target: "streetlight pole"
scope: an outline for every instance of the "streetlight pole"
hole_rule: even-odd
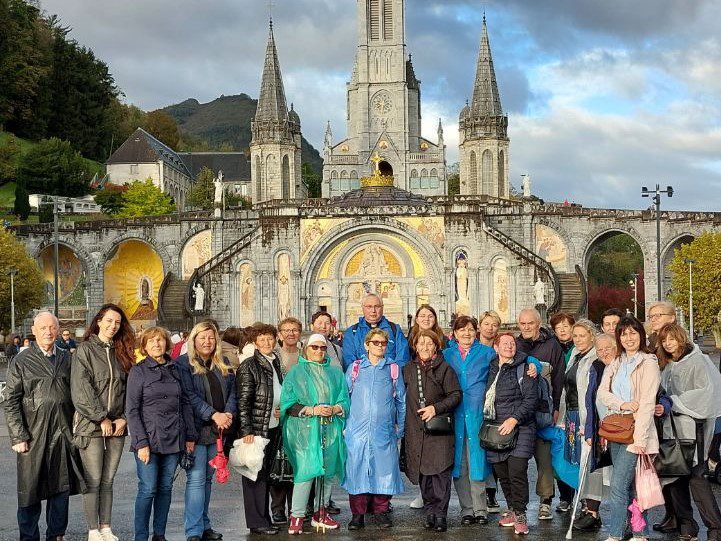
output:
[[[639,273],[631,273],[632,280],[628,283],[633,287],[633,294],[634,316],[637,320],[638,316],[638,281]]]
[[[54,218],[54,312],[55,316],[59,318],[59,237],[58,196],[54,195],[54,213],[53,211]]]
[[[654,191],[650,190],[644,185],[641,192],[642,197],[652,197],[652,200],[655,206],[656,220],[657,246],[656,254],[657,262],[657,301],[663,301],[662,289],[661,266],[661,243],[660,220],[661,195],[665,194],[670,198],[673,196],[674,190],[672,186],[667,186],[665,190],[661,190],[659,184],[656,184]]]
[[[693,301],[693,295],[692,272],[692,265],[697,262],[692,259],[687,258],[683,261],[688,264],[689,270],[689,326],[690,336],[693,343],[694,337],[694,324]]]
[[[11,293],[11,335],[15,335],[15,313],[14,290],[14,278],[17,274],[19,272],[17,268],[11,266],[7,271],[10,277]]]

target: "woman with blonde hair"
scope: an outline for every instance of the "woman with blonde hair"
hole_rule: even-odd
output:
[[[489,310],[482,313],[479,318],[478,323],[479,328],[478,337],[480,343],[489,347],[493,347],[496,338],[499,332],[501,325],[501,320],[500,315],[495,311]]]
[[[181,378],[183,392],[193,411],[194,426],[198,437],[193,454],[195,458],[192,468],[188,470],[185,494],[185,533],[188,541],[217,541],[223,536],[213,530],[208,515],[214,469],[209,463],[217,453],[216,439],[230,427],[236,412],[236,397],[234,381],[234,373],[229,361],[222,354],[220,337],[217,329],[211,322],[203,321],[194,326],[187,340],[188,352],[176,360]]]
[[[446,339],[442,329],[439,324],[436,310],[431,306],[427,304],[423,304],[416,311],[413,325],[408,336],[408,341],[411,354],[411,358],[415,356],[414,343],[416,338],[420,331],[427,330],[435,333],[438,337],[441,344],[441,350],[445,347]]]

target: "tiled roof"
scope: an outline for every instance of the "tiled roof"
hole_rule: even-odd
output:
[[[202,168],[207,167],[217,174],[222,169],[225,182],[247,182],[251,180],[251,174],[250,163],[244,152],[185,152],[179,154],[192,174],[192,178],[195,179]]]
[[[175,151],[141,128],[137,128],[135,132],[114,152],[106,162],[108,165],[117,164],[127,164],[154,163],[158,161],[162,161],[166,164],[178,170],[187,176],[191,176],[190,172],[183,161]]]

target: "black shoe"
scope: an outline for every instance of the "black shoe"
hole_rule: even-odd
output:
[[[476,523],[476,520],[474,516],[470,515],[464,515],[461,519],[461,524],[465,526],[467,526],[472,525]]]
[[[286,515],[282,513],[278,513],[280,514],[273,514],[271,518],[273,523],[276,524],[286,524],[288,520],[287,519]],[[215,538],[208,538],[211,539],[217,539]]]
[[[377,523],[379,527],[384,528],[389,528],[393,526],[392,520],[391,520],[389,512],[384,512],[386,513],[381,513],[377,515]]]
[[[559,513],[566,513],[571,511],[572,509],[571,503],[567,501],[561,500],[554,510]]]
[[[445,532],[447,529],[447,519],[444,517],[440,517],[436,519],[435,530],[435,531],[440,532]]]
[[[487,504],[487,508],[488,512],[494,514],[500,512],[500,506],[496,498],[496,489],[486,489]]]
[[[431,514],[426,516],[424,524],[424,529],[429,530],[435,529],[436,525],[436,519],[435,515]]]
[[[487,525],[489,522],[488,517],[485,515],[480,515],[475,517],[475,520],[477,524],[483,525]]]
[[[675,517],[671,516],[667,516],[659,523],[652,525],[653,530],[658,532],[665,533],[670,533],[678,531],[678,529]]]
[[[197,536],[192,536],[187,538],[187,541],[202,541],[201,537]]]
[[[586,511],[581,517],[574,521],[573,529],[575,530],[588,532],[597,531],[601,529],[602,523],[600,516],[597,517]]]
[[[388,511],[386,512],[393,512],[394,510],[392,502],[389,502],[388,505]]]
[[[164,535],[159,535],[153,534],[152,539],[152,541],[167,541]]]
[[[350,522],[348,526],[348,530],[359,530],[364,528],[364,514],[353,514]]]
[[[223,535],[222,534],[211,529],[209,529],[204,531],[202,537],[202,541],[219,541],[223,539]]]
[[[269,527],[263,527],[259,528],[250,528],[250,534],[265,535],[274,535],[278,534],[279,530],[277,528]]]
[[[328,504],[325,508],[327,513],[331,515],[335,515],[340,514],[341,510],[340,508],[336,506],[333,500],[329,500]]]

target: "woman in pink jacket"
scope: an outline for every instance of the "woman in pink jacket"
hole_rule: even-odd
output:
[[[620,357],[613,361],[605,370],[598,391],[598,400],[608,408],[609,413],[628,412],[632,413],[635,421],[633,443],[629,445],[609,442],[609,447],[614,467],[611,482],[609,536],[608,541],[619,541],[624,537],[628,516],[627,509],[631,502],[634,491],[635,468],[638,454],[658,454],[659,442],[653,418],[660,381],[660,372],[656,356],[646,352],[646,337],[644,328],[638,320],[632,317],[623,317],[619,323],[615,333]],[[646,541],[646,531],[633,531],[633,541]]]

